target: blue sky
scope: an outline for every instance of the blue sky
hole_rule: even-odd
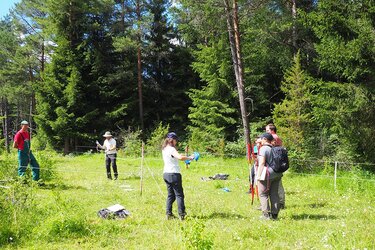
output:
[[[17,3],[21,1],[22,0],[0,0],[0,18],[3,18],[6,14],[10,14],[9,13],[10,8],[14,7],[15,3]]]

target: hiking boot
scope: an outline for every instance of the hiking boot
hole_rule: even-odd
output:
[[[172,214],[167,214],[166,217],[167,221],[168,220],[176,219],[176,216]]]
[[[271,219],[269,214],[267,213],[263,213],[262,217],[261,215],[260,218],[262,220],[270,220]]]
[[[180,215],[179,218],[182,222],[183,221],[185,220],[185,215]]]
[[[271,219],[273,220],[277,220],[278,218],[278,214],[271,214]]]

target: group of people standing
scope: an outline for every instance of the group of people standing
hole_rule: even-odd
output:
[[[14,138],[13,145],[18,151],[18,176],[23,177],[25,176],[27,167],[30,163],[32,175],[32,180],[36,181],[40,181],[40,167],[32,152],[31,147],[31,137],[29,131],[29,124],[25,119],[21,123],[21,128],[16,134]],[[114,179],[117,180],[118,176],[117,166],[116,162],[117,154],[117,150],[116,141],[108,130],[103,136],[105,139],[102,146],[97,140],[96,143],[98,149],[103,149],[105,152],[105,162],[107,177],[108,179],[112,180],[111,165],[114,175]]]
[[[285,208],[285,194],[282,182],[282,178],[283,174],[274,172],[272,168],[268,167],[273,160],[272,147],[281,146],[283,141],[276,135],[276,128],[274,124],[267,124],[265,133],[259,136],[255,143],[254,152],[257,157],[251,174],[258,188],[262,214],[262,219],[277,219],[280,209]],[[181,172],[178,160],[185,161],[194,159],[194,155],[188,156],[178,153],[176,146],[178,142],[178,136],[173,131],[167,134],[162,146],[162,154],[164,163],[163,178],[167,188],[166,213],[167,219],[171,219],[176,218],[172,211],[172,205],[177,199],[178,213],[180,219],[184,220],[186,215]],[[37,182],[40,178],[39,169],[39,165],[31,151],[30,136],[28,131],[29,125],[27,121],[21,121],[21,129],[15,134],[13,147],[18,149],[18,162],[19,160],[18,173],[19,176],[24,176],[28,165],[31,164],[32,175],[32,179]],[[105,162],[107,178],[112,180],[111,165],[113,170],[115,181],[118,177],[116,160],[117,156],[116,145],[116,140],[112,137],[111,133],[107,131],[103,136],[105,139],[102,145],[96,140],[97,147],[105,150]],[[266,168],[266,178],[263,176]]]
[[[268,167],[273,160],[272,147],[282,146],[282,141],[276,133],[276,128],[274,124],[268,124],[266,127],[266,133],[260,135],[256,141],[256,146],[253,148],[256,149],[257,155],[256,163],[253,170],[254,176],[253,178],[256,180],[258,188],[262,214],[261,219],[271,219],[275,220],[278,218],[279,210],[285,208],[285,194],[282,182],[283,173],[277,173],[270,167]],[[178,141],[177,135],[173,132],[167,134],[162,146],[162,151],[164,166],[163,177],[167,187],[166,214],[168,220],[176,217],[172,212],[172,205],[175,200],[177,200],[179,218],[183,220],[186,215],[181,173],[179,164],[179,160],[185,161],[194,159],[194,155],[188,156],[179,154],[176,148]],[[262,177],[263,170],[267,172],[266,177]]]
[[[274,124],[268,124],[266,127],[266,132],[259,136],[254,147],[257,159],[255,161],[253,173],[253,179],[258,188],[260,203],[261,204],[260,208],[262,212],[261,219],[270,219],[277,220],[280,209],[285,209],[285,193],[282,181],[283,174],[275,172],[270,166],[273,160],[272,147],[282,146],[282,141],[276,133],[276,128]]]

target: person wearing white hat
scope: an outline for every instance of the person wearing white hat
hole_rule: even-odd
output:
[[[27,121],[23,120],[21,123],[21,128],[16,134],[14,138],[13,147],[18,149],[18,160],[19,164],[18,169],[18,176],[23,177],[21,176],[25,176],[27,166],[30,164],[32,172],[32,178],[34,181],[38,181],[40,177],[39,174],[40,167],[33,154],[30,148],[31,146],[31,140],[29,132],[28,133],[29,124]]]
[[[97,147],[98,147],[105,150],[105,161],[107,174],[107,178],[111,180],[112,179],[111,170],[111,164],[114,174],[114,179],[117,180],[118,176],[117,166],[116,161],[117,156],[116,145],[116,140],[114,139],[109,131],[108,131],[102,136],[106,138],[103,143],[103,145],[100,145],[98,141],[96,141]]]

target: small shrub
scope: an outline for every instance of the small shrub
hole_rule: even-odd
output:
[[[153,156],[157,156],[160,155],[161,150],[161,146],[164,139],[169,130],[169,125],[163,126],[162,122],[159,123],[159,124],[151,134],[150,139],[147,141],[146,148],[147,155]]]
[[[213,248],[213,239],[212,235],[208,234],[204,234],[205,225],[199,220],[188,220],[186,224],[181,228],[183,233],[184,239],[187,249],[191,249],[208,250]]]
[[[119,139],[119,143],[123,145],[123,149],[121,154],[125,154],[127,156],[134,156],[139,157],[141,154],[142,141],[140,137],[141,133],[140,129],[136,131],[131,131],[130,128],[127,130],[121,130],[118,137]]]
[[[18,164],[16,158],[14,155],[8,154],[3,154],[0,160],[0,170],[1,168],[0,175],[0,180],[7,180],[12,178],[17,175],[17,170]]]
[[[55,180],[58,176],[56,170],[56,166],[55,166],[57,162],[56,156],[53,152],[49,151],[39,151],[37,152],[33,152],[34,155],[40,167],[40,178],[46,181]]]
[[[239,141],[231,142],[228,142],[225,146],[224,151],[226,156],[233,157],[242,157],[247,154],[246,153],[245,146],[243,140]]]

